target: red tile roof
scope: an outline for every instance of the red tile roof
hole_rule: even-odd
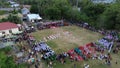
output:
[[[17,24],[15,24],[11,22],[3,22],[1,23],[0,24],[0,30],[5,30],[14,28],[18,28]]]

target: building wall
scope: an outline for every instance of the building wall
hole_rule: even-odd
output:
[[[1,30],[0,33],[0,37],[4,36],[5,35],[10,35],[13,33],[13,34],[20,32],[19,31],[19,29],[18,28],[15,28],[6,30]],[[12,33],[11,32],[10,34],[10,30],[12,31]],[[5,32],[5,34],[2,33]]]

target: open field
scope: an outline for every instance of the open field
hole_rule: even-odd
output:
[[[60,36],[58,38],[50,40],[47,41],[48,45],[54,50],[57,51],[59,50],[60,52],[60,50],[64,51],[68,51],[70,49],[75,47],[84,45],[90,42],[93,42],[97,40],[103,36],[97,33],[93,32],[92,32],[88,30],[74,26],[65,26],[67,27],[63,27],[52,29],[48,29],[40,31],[38,31],[32,34],[37,40],[41,40],[45,37],[52,35],[60,34]]]
[[[44,37],[47,37],[51,35],[55,35],[59,34],[59,37],[56,38],[51,40],[47,40],[47,44],[57,53],[61,53],[69,50],[70,49],[80,46],[84,45],[90,42],[94,42],[103,37],[103,36],[98,33],[94,32],[81,28],[74,26],[65,26],[67,27],[62,27],[58,28],[50,29],[43,30],[32,33],[33,36],[39,41],[39,40],[43,40]],[[119,56],[120,58],[120,52],[119,54],[115,55],[117,54],[112,54],[112,62],[111,60],[112,65],[111,66],[105,65],[105,61],[98,60],[94,60],[90,59],[89,61],[71,62],[70,60],[66,59],[67,60],[65,64],[62,64],[57,61],[56,60],[53,68],[74,68],[74,64],[76,64],[77,68],[83,68],[83,66],[86,62],[87,63],[90,65],[90,68],[120,68],[120,61]],[[115,64],[116,60],[118,61],[118,64]],[[47,68],[46,66],[45,68]]]

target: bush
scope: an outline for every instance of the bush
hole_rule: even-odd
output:
[[[11,47],[9,46],[7,47],[6,47],[0,50],[3,51],[6,53],[10,52],[11,51]]]
[[[6,13],[8,11],[5,11],[1,10],[0,13],[0,15],[2,15]]]

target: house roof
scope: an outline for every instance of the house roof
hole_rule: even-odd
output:
[[[21,10],[22,14],[26,14],[30,13],[29,9],[25,8],[24,8]]]
[[[21,5],[17,4],[12,4],[11,7],[19,7]]]
[[[15,24],[11,22],[1,22],[0,25],[0,30],[5,30],[14,28],[18,28],[17,24]]]
[[[31,5],[22,5],[24,9],[25,8],[30,9]]]
[[[27,18],[28,16],[29,20],[36,19],[43,19],[38,15],[40,14],[27,14]]]
[[[95,3],[111,3],[115,1],[116,0],[92,0],[94,4]]]

